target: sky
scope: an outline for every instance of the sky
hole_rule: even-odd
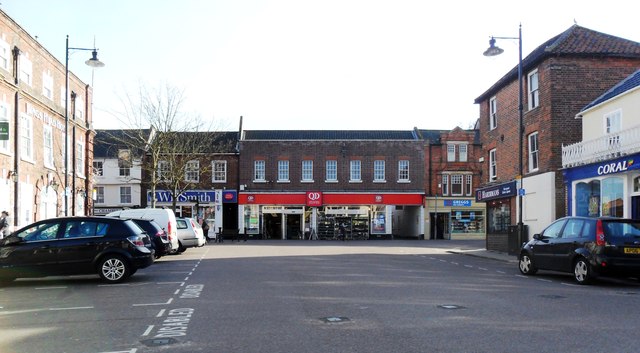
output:
[[[141,87],[155,89],[169,85],[184,91],[184,112],[210,122],[217,130],[236,131],[242,117],[244,130],[390,130],[470,128],[479,115],[479,107],[473,101],[518,63],[518,26],[522,25],[523,56],[527,55],[543,42],[577,24],[601,32],[640,42],[637,14],[629,1],[541,0],[534,2],[499,0],[467,1],[387,0],[120,0],[98,1],[76,0],[0,0],[0,8],[12,18],[64,64],[65,38],[69,35],[70,47],[99,48],[98,57],[106,66],[95,71],[84,64],[90,52],[70,51],[69,69],[94,89],[93,114],[96,129],[124,129],[121,113],[127,105],[122,101],[127,95],[135,97]],[[496,44],[506,51],[501,55],[489,58],[482,55],[492,35],[517,39],[499,39]]]

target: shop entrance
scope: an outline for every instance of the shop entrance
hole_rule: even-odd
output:
[[[274,213],[270,213],[268,214],[264,214],[263,220],[264,224],[264,233],[263,235],[264,239],[282,239],[282,214]]]
[[[640,219],[640,196],[632,196],[631,199],[631,218],[634,219]]]
[[[293,239],[298,240],[303,238],[302,234],[301,225],[301,219],[302,215],[298,214],[285,214],[286,226],[286,239]]]
[[[449,229],[449,213],[430,213],[430,239],[448,239]]]

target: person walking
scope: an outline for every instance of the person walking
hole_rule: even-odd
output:
[[[209,240],[209,236],[208,234],[210,229],[207,221],[205,220],[207,219],[202,219],[202,228],[205,239],[207,241]]]
[[[0,239],[1,239],[7,236],[11,233],[10,230],[10,223],[9,212],[7,211],[2,211],[0,218]]]

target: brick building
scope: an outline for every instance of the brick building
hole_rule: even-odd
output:
[[[86,214],[89,207],[87,191],[92,189],[90,171],[93,153],[92,147],[94,134],[91,130],[91,88],[70,72],[67,91],[65,81],[65,65],[59,61],[5,13],[0,10],[0,127],[3,132],[0,144],[0,208],[12,213],[13,224],[17,227],[25,225],[37,220],[68,214],[73,215]],[[69,122],[65,124],[65,108],[68,104]],[[67,183],[67,198],[65,203],[65,179]],[[69,168],[65,178],[65,163]],[[66,164],[64,159],[65,153],[69,157]]]
[[[506,250],[508,227],[517,223],[518,215],[517,203],[519,158],[523,160],[522,188],[526,191],[523,197],[523,222],[528,228],[529,237],[557,218],[566,215],[565,199],[566,195],[562,175],[558,170],[562,167],[561,146],[581,141],[581,122],[574,117],[583,107],[616,83],[632,73],[640,66],[640,43],[597,32],[580,26],[574,25],[564,32],[548,40],[523,59],[522,66],[524,93],[523,109],[524,113],[523,154],[519,157],[518,134],[519,115],[518,106],[518,70],[517,65],[474,101],[480,106],[479,129],[483,146],[484,171],[481,190],[477,192],[476,200],[487,202],[487,227],[488,249]]]
[[[482,182],[482,164],[478,161],[483,155],[482,146],[479,141],[478,130],[465,130],[458,127],[452,130],[418,130],[419,135],[425,142],[425,211],[426,221],[425,238],[433,239],[485,238],[485,203],[475,201],[475,191]]]
[[[322,239],[333,238],[338,234],[340,225],[344,226],[348,237],[359,239],[400,237],[419,238],[424,235],[423,195],[424,191],[424,142],[412,131],[285,131],[281,130],[269,131],[243,131],[240,143],[239,200],[240,231],[258,237],[273,239],[299,239],[306,235]]]

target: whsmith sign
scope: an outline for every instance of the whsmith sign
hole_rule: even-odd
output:
[[[203,191],[186,191],[181,193],[177,198],[177,202],[197,202],[201,204],[213,203],[215,199],[215,191],[212,190],[208,191],[201,190]],[[173,198],[171,192],[167,190],[156,190],[155,195],[155,202],[164,202],[169,203],[173,202]],[[150,192],[148,195],[148,201],[151,201]]]

